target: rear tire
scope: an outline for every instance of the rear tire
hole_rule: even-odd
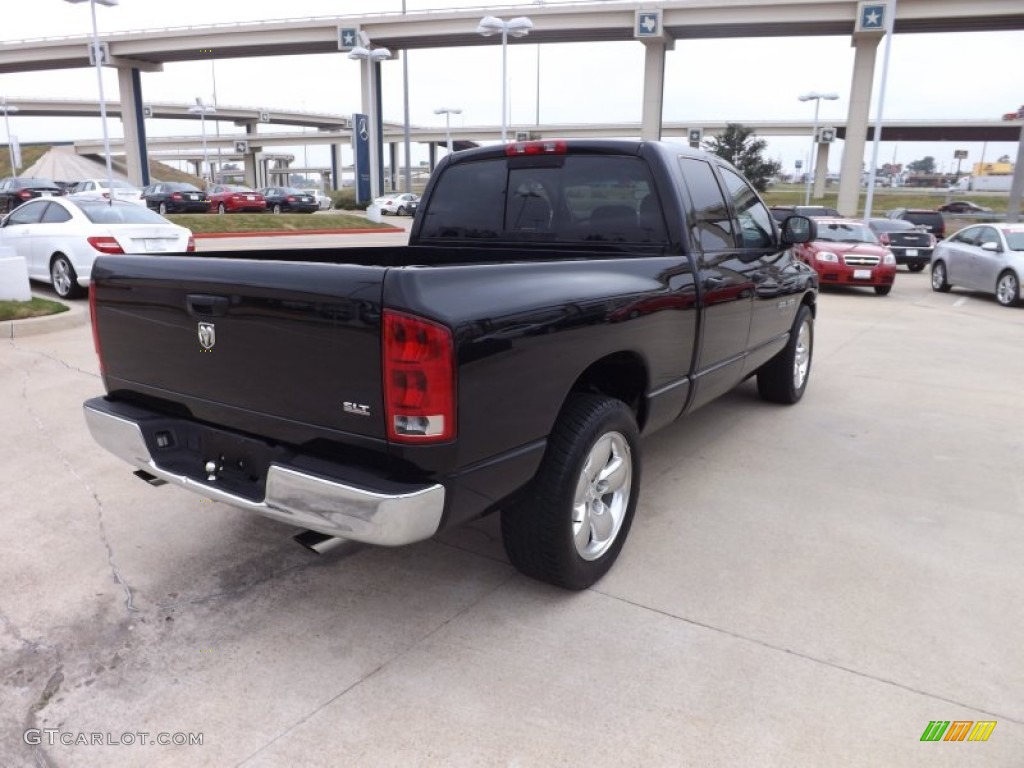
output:
[[[1007,307],[1014,307],[1020,302],[1020,283],[1015,273],[1010,270],[1006,270],[1001,274],[997,280],[995,295],[998,303],[1002,306]]]
[[[637,504],[640,478],[639,431],[632,411],[620,400],[591,394],[573,394],[565,403],[551,433],[540,468],[523,497],[500,514],[504,548],[512,564],[525,575],[569,590],[583,590],[594,584],[612,567],[626,540]]]
[[[814,321],[810,307],[803,303],[798,311],[791,330],[790,338],[785,348],[757,371],[757,384],[760,397],[766,401],[784,404],[794,404],[800,400],[805,392],[810,373],[813,351],[814,331],[813,327]]]
[[[168,213],[168,209],[166,203],[160,202],[158,206],[158,211],[161,215],[165,215]]]
[[[397,210],[395,215],[402,216],[406,214],[406,210],[404,206],[400,206]]]
[[[884,285],[882,286],[875,286],[874,291],[877,295],[882,296],[886,296],[890,293],[892,289],[892,285]]]
[[[280,204],[275,203],[272,207],[272,212],[275,214],[279,214],[282,212],[282,208]]]
[[[943,261],[937,261],[932,265],[931,274],[931,284],[933,291],[946,293],[950,291],[951,285],[948,281],[946,267]]]
[[[217,213],[223,216],[226,212],[226,208],[224,203],[219,203],[217,207]]]
[[[925,265],[923,264],[909,264],[907,269],[911,272],[920,272],[924,269]]]
[[[68,257],[59,253],[52,258],[50,268],[51,283],[58,296],[64,299],[73,299],[81,295],[82,290],[77,281],[77,275]]]

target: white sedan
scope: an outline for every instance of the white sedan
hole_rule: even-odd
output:
[[[195,242],[190,230],[172,223],[156,213],[131,203],[93,200],[71,201],[65,198],[52,197],[33,199],[21,205],[5,218],[0,226],[0,247],[9,247],[26,260],[30,279],[52,283],[56,293],[63,298],[75,298],[89,285],[93,263],[99,254],[179,253],[195,251]]]
[[[117,201],[130,202],[145,207],[146,202],[142,195],[142,189],[120,180],[94,179],[85,179],[75,184],[68,192],[68,197],[73,200],[80,200],[113,199]]]
[[[378,206],[382,215],[390,214],[399,215],[413,215],[418,205],[420,198],[419,196],[411,193],[391,193],[378,198],[373,203]]]

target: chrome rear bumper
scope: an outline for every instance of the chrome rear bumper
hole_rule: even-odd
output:
[[[381,493],[272,463],[267,473],[265,499],[254,501],[187,476],[167,471],[157,465],[148,448],[139,422],[95,408],[89,401],[84,404],[85,420],[95,440],[114,455],[160,479],[180,486],[212,500],[220,501],[270,518],[330,535],[376,545],[397,546],[428,539],[438,531],[444,507],[445,491],[443,485],[412,486],[404,493]]]

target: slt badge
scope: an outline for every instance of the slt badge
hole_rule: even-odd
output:
[[[215,346],[216,338],[215,327],[213,323],[205,322],[198,322],[198,337],[200,345],[206,350],[210,350]]]

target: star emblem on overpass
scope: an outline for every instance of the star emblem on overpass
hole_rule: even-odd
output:
[[[884,18],[885,5],[871,5],[869,6],[864,6],[862,12],[861,27],[864,29],[877,29],[882,27],[882,22]]]

